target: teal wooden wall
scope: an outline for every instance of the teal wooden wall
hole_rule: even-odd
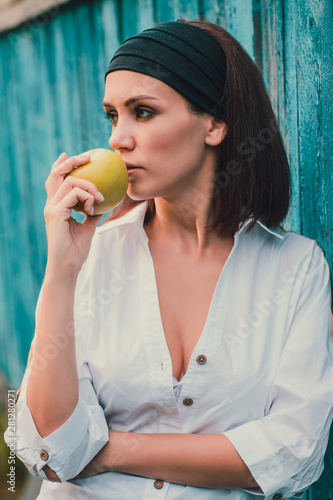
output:
[[[108,147],[108,126],[103,117],[101,104],[104,90],[104,73],[109,60],[121,41],[135,33],[158,22],[202,16],[227,28],[243,45],[262,70],[278,119],[290,160],[293,178],[293,203],[286,227],[316,239],[324,251],[332,271],[333,227],[333,172],[332,168],[333,150],[330,128],[333,121],[332,97],[333,93],[332,71],[333,51],[332,0],[121,0],[103,0],[92,2],[72,2],[61,9],[57,8],[16,30],[0,35],[0,275],[0,368],[12,387],[18,387],[22,376],[34,327],[33,312],[42,280],[46,259],[46,244],[43,215],[46,196],[44,186],[51,165],[63,150],[70,156],[95,147]],[[327,466],[322,478],[306,497],[312,500],[333,500],[332,467],[333,463],[332,442],[327,458]]]

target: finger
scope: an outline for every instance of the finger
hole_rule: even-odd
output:
[[[64,162],[67,158],[67,155],[64,151],[53,164],[49,175],[45,183],[45,186],[47,193],[48,200],[53,195],[57,188],[57,186],[61,183],[55,184],[52,180],[51,172],[57,171],[56,170],[60,164]]]
[[[54,163],[52,166],[51,170],[55,168],[59,165],[64,161],[67,159],[67,154],[64,152],[63,152]]]
[[[52,173],[54,173],[63,177],[67,175],[69,173],[75,168],[89,162],[90,158],[90,155],[86,154],[80,154],[82,155],[73,156],[60,163],[55,167],[51,169]]]
[[[45,183],[45,187],[47,192],[48,199],[52,198],[60,186],[63,182],[67,174],[73,170],[74,168],[85,164],[90,160],[90,155],[80,155],[67,158],[66,153],[63,153],[53,165],[51,171],[47,180]]]
[[[79,201],[82,202],[85,213],[90,215],[94,215],[94,209],[95,197],[89,192],[78,187],[74,187],[58,204],[59,211],[61,212],[61,208],[65,209],[66,214],[71,211]]]
[[[60,185],[56,193],[52,199],[52,205],[58,203],[70,192],[77,187],[91,194],[94,198],[94,203],[95,201],[98,203],[102,202],[104,199],[103,195],[99,192],[97,187],[91,182],[87,180],[73,177],[67,177],[64,182]]]

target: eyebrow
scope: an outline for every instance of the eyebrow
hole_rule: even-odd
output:
[[[157,99],[156,97],[145,95],[137,95],[125,101],[125,106],[128,107],[138,100],[147,99]],[[108,107],[113,107],[112,105],[104,101],[102,104],[103,106]]]

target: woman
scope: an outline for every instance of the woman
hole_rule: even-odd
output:
[[[330,341],[330,291],[328,266],[317,243],[279,227],[288,210],[290,185],[288,162],[260,74],[238,43],[224,29],[204,21],[163,23],[124,42],[111,61],[106,74],[104,109],[113,126],[109,144],[126,162],[129,174],[128,196],[112,219],[96,230],[100,217],[93,215],[93,203],[103,201],[94,184],[65,175],[89,158],[59,156],[46,183],[48,198],[45,210],[48,244],[48,260],[38,311],[32,361],[24,378],[17,406],[18,429],[17,453],[32,473],[45,478],[39,498],[150,499],[239,499],[297,497],[321,475],[332,414],[332,345]],[[71,218],[71,209],[80,199],[89,215],[80,225]]]

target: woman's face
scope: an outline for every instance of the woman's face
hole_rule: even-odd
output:
[[[185,100],[180,94],[158,79],[139,73],[121,70],[110,73],[107,77],[103,106],[112,123],[112,131],[109,144],[122,158],[128,166],[129,178],[129,186],[128,193],[131,198],[138,200],[159,197],[176,197],[184,195],[184,191],[198,188],[204,181],[203,176],[207,177],[215,167],[212,163],[212,155],[208,153],[209,148],[206,143],[207,131],[211,125],[211,116],[206,113],[197,115],[189,111]]]

